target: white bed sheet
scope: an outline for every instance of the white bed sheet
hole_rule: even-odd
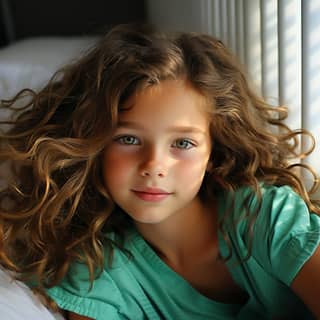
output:
[[[41,87],[54,73],[59,68],[77,58],[91,46],[99,38],[93,37],[58,37],[36,38],[29,38],[19,41],[0,49],[0,99],[6,99],[11,97],[16,94],[19,90],[26,88],[37,89]]]
[[[7,272],[0,268],[0,319],[7,320],[63,320],[64,318],[59,314],[50,312],[40,301],[27,286],[22,283],[18,281],[14,281]]]

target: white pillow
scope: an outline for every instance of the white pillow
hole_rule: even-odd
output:
[[[0,49],[0,99],[10,98],[22,89],[26,88],[37,89],[43,85],[54,73],[59,68],[63,65],[77,58],[90,46],[97,41],[98,37],[48,37],[46,38],[29,38],[19,41]]]
[[[59,314],[55,313],[51,313],[40,301],[27,286],[22,283],[18,281],[13,280],[9,275],[9,273],[0,268],[0,318],[6,320],[63,320],[64,318]]]

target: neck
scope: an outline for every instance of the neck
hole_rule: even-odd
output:
[[[195,198],[192,204],[160,223],[154,224],[150,224],[136,223],[136,226],[142,236],[153,248],[162,259],[171,265],[183,265],[190,261],[190,255],[195,259],[204,255],[208,257],[208,252],[212,252],[214,255],[218,255],[217,233],[217,216],[214,203],[209,207],[202,203],[199,198]]]

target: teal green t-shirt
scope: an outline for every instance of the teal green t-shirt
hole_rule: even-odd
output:
[[[249,297],[244,305],[228,304],[214,301],[204,296],[197,291],[185,280],[161,260],[134,228],[130,233],[126,242],[126,248],[132,253],[132,258],[116,248],[112,267],[108,267],[107,262],[101,275],[95,280],[91,289],[86,265],[75,263],[59,286],[49,289],[48,293],[61,308],[98,320],[127,319],[137,320],[146,319],[198,320],[203,319],[230,320],[273,319],[277,318],[298,319],[314,319],[304,305],[293,293],[289,287],[297,273],[319,245],[320,237],[320,217],[310,213],[302,199],[287,186],[280,187],[262,186],[262,204],[255,222],[252,250],[250,258],[239,264],[236,258],[244,258],[248,252],[246,219],[241,219],[244,213],[241,205],[251,189],[245,188],[240,189],[235,193],[236,200],[234,209],[229,216],[230,222],[237,221],[236,227],[229,230],[228,234],[233,252],[232,258],[227,262],[227,266],[235,282],[247,292]],[[230,200],[230,195],[226,194],[219,197],[219,216],[224,213]],[[227,244],[219,233],[219,247],[223,256],[228,254]],[[254,195],[247,204],[253,213],[257,205],[257,200]]]

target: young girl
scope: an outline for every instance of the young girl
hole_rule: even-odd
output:
[[[307,319],[320,318],[320,306],[318,299],[320,292],[320,216],[319,202],[312,200],[291,160],[298,155],[297,136],[304,131],[291,131],[282,123],[285,109],[271,107],[251,90],[243,73],[233,57],[221,42],[207,35],[188,33],[167,36],[145,26],[128,25],[115,27],[86,55],[60,72],[38,93],[26,89],[2,105],[13,113],[12,122],[2,122],[6,126],[1,135],[1,161],[11,166],[10,174],[0,196],[0,233],[1,237],[0,258],[4,267],[11,270],[44,296],[50,297],[70,319],[224,319]]]

